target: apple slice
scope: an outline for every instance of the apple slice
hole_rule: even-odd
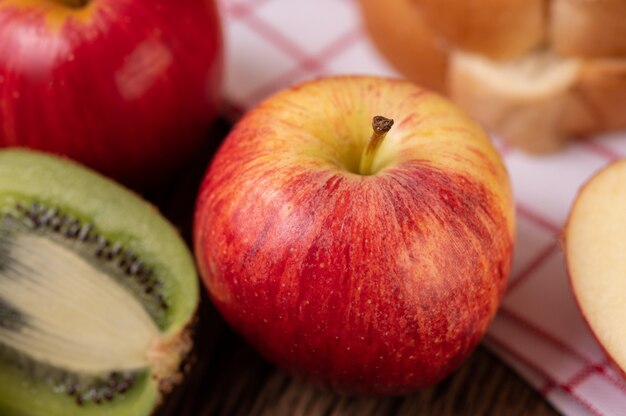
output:
[[[612,359],[622,370],[626,372],[626,332],[623,325],[626,320],[626,172],[626,159],[610,165],[595,175],[581,190],[572,208],[565,232],[565,251],[572,287],[582,313],[598,341]]]

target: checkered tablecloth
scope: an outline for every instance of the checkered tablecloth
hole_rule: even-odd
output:
[[[569,415],[626,415],[626,383],[614,370],[588,330],[576,306],[567,279],[560,243],[561,232],[571,205],[580,186],[596,171],[611,161],[626,156],[626,133],[605,135],[571,145],[562,152],[544,156],[532,156],[496,143],[510,172],[517,205],[517,240],[513,268],[508,289],[501,308],[485,340],[485,344],[511,365],[562,412]],[[363,28],[356,2],[351,0],[220,0],[219,4],[223,15],[226,44],[226,71],[225,94],[229,109],[236,116],[275,91],[297,82],[329,74],[366,74],[398,76],[371,45]]]

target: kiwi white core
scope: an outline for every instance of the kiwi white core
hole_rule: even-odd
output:
[[[25,233],[0,234],[4,252],[0,254],[0,301],[21,317],[17,322],[0,325],[0,345],[6,345],[39,362],[70,371],[85,374],[100,374],[115,370],[131,370],[149,367],[148,351],[159,338],[159,330],[153,320],[138,300],[114,279],[96,268],[82,257],[63,245],[41,235]]]
[[[622,369],[626,370],[626,331],[623,326],[626,321],[626,160],[610,165],[590,180],[588,184],[582,189],[572,209],[565,236],[567,262],[574,292],[583,314],[598,340]]]

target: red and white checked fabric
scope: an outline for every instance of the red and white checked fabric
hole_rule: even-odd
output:
[[[563,413],[570,415],[626,415],[626,383],[611,367],[606,357],[589,332],[575,304],[568,282],[559,240],[562,228],[578,189],[596,171],[611,161],[626,156],[626,133],[598,136],[591,141],[574,144],[559,153],[543,156],[532,156],[497,143],[510,173],[516,198],[518,224],[516,249],[509,287],[501,308],[485,340],[485,344],[511,365]],[[366,74],[397,76],[396,72],[377,54],[364,32],[356,0],[220,0],[226,43],[226,71],[225,94],[230,110],[236,116],[272,93],[291,84],[324,75],[337,74]]]

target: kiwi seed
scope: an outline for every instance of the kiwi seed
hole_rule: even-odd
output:
[[[149,415],[158,406],[167,390],[180,379],[181,364],[191,347],[189,329],[198,301],[198,283],[192,258],[189,251],[176,232],[151,206],[118,185],[76,164],[34,152],[0,150],[0,386],[0,414],[43,416],[80,415]]]

